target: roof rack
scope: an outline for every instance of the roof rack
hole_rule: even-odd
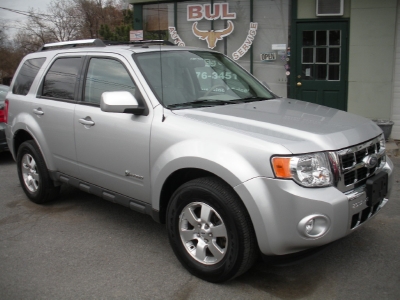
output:
[[[55,47],[62,48],[73,48],[78,46],[82,46],[101,47],[105,47],[106,45],[102,40],[98,39],[87,39],[83,40],[79,40],[62,42],[61,42],[45,44],[38,50],[38,52],[48,50],[51,48],[57,48]]]
[[[80,40],[61,42],[45,44],[37,52],[49,50],[53,48],[66,48],[83,47],[87,46],[92,47],[105,47],[108,45],[132,45],[136,46],[136,45],[140,46],[151,45],[176,45],[170,41],[164,40],[153,40],[131,41],[111,41],[105,40],[105,41],[98,39],[87,39],[83,40]]]
[[[107,45],[141,45],[139,46],[146,45],[175,45],[175,44],[167,40],[150,40],[132,41],[112,41],[104,40],[103,42]]]

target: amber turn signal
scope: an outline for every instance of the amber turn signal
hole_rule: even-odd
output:
[[[291,178],[292,176],[290,170],[290,162],[291,158],[285,157],[275,157],[273,158],[272,159],[272,164],[276,177],[281,178]]]

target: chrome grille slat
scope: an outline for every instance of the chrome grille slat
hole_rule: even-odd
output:
[[[330,152],[331,162],[332,165],[332,157],[336,157],[335,164],[340,163],[335,173],[335,181],[338,189],[344,192],[354,189],[356,184],[379,172],[384,164],[384,160],[382,159],[385,155],[385,149],[381,147],[380,142],[383,138],[382,135],[364,143],[334,152]],[[376,157],[378,160],[376,167],[371,167],[366,163],[371,155]]]

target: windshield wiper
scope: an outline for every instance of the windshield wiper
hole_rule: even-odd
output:
[[[270,99],[263,97],[251,96],[253,97],[249,97],[241,99],[242,101],[246,103],[249,102],[254,102],[259,101],[270,100]]]
[[[189,106],[193,106],[198,105],[203,106],[205,103],[205,106],[220,105],[230,104],[234,104],[238,103],[238,101],[238,100],[230,100],[232,101],[226,100],[218,100],[204,99],[202,100],[197,100],[189,102],[179,103],[168,105],[167,108],[172,108]],[[241,101],[239,103],[242,102],[240,98],[239,101]]]

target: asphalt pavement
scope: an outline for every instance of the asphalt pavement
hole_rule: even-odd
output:
[[[223,284],[212,284],[201,280],[189,274],[176,259],[169,245],[165,226],[155,222],[149,217],[72,188],[63,186],[60,198],[56,201],[43,205],[34,204],[27,199],[18,181],[16,165],[9,153],[0,153],[0,299],[203,299],[396,299],[400,298],[400,158],[393,158],[395,166],[395,184],[390,201],[378,215],[361,229],[344,238],[306,256],[290,260],[272,259],[267,263],[259,261],[251,270],[238,278]]]

